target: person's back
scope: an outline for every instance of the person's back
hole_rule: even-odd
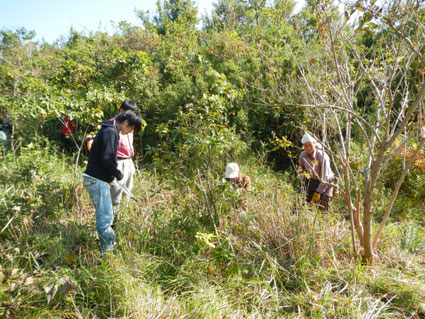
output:
[[[65,117],[63,120],[62,128],[61,133],[64,135],[71,135],[74,133],[76,126],[76,119],[72,120],[68,117]]]
[[[75,138],[74,134],[76,130],[77,126],[77,121],[74,119],[72,119],[72,110],[68,108],[67,113],[64,117],[65,118],[60,119],[60,123],[57,123],[61,126],[59,131],[62,144],[65,150],[70,151],[71,151],[77,147],[78,143]]]
[[[241,172],[237,163],[230,163],[226,165],[226,169],[225,178],[233,184],[235,188],[243,191],[244,192],[251,192],[251,179],[246,175]],[[248,210],[248,194],[243,194],[239,201],[236,205],[237,210],[245,212],[249,211]]]
[[[119,143],[119,131],[112,120],[103,121],[100,129],[95,137],[89,154],[87,167],[85,173],[86,174],[106,182],[108,183],[112,182],[113,178],[122,179],[122,174],[117,168],[117,150]]]
[[[0,142],[2,145],[5,150],[7,147],[7,135],[4,131],[0,130]]]
[[[5,113],[0,120],[0,142],[3,146],[5,150],[7,147],[7,141],[9,136],[12,132],[12,127],[10,119],[8,113]]]
[[[5,113],[0,120],[0,131],[3,131],[6,135],[10,135],[12,132],[12,126],[10,116],[8,113]]]
[[[240,175],[238,180],[235,184],[236,188],[241,189],[243,189],[247,191],[251,191],[251,181],[250,177],[246,175],[241,172],[240,171]]]

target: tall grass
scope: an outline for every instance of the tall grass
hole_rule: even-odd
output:
[[[421,222],[395,223],[386,228],[379,246],[380,266],[366,267],[352,257],[349,224],[340,206],[327,213],[321,212],[303,202],[292,185],[290,175],[277,174],[248,160],[240,165],[252,179],[254,188],[249,197],[249,212],[240,215],[234,208],[232,198],[239,196],[221,180],[219,171],[203,174],[197,181],[183,180],[176,184],[148,167],[139,168],[134,192],[139,201],[125,203],[116,221],[118,248],[114,253],[103,256],[99,254],[93,209],[87,194],[81,185],[81,176],[74,174],[72,163],[58,154],[29,149],[19,155],[9,154],[3,156],[0,168],[1,182],[1,224],[0,313],[7,318],[273,318],[397,318],[425,316],[423,297],[425,280],[423,276],[425,237]],[[198,183],[203,184],[208,196],[204,197]]]

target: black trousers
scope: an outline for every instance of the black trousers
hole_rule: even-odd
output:
[[[320,181],[313,179],[307,179],[305,182],[304,188],[306,193],[306,200],[307,202],[311,202],[313,196],[320,184]],[[320,194],[319,208],[322,210],[328,210],[331,204],[333,198],[323,193]]]
[[[307,196],[306,197],[307,202],[311,202],[313,196],[320,184],[320,181],[313,179],[307,179],[304,186],[306,193]]]

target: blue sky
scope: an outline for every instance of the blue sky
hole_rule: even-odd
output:
[[[111,21],[115,22],[126,21],[133,24],[140,25],[139,20],[133,10],[149,10],[151,13],[156,12],[156,0],[43,0],[0,0],[0,29],[9,29],[14,30],[19,27],[24,27],[28,30],[32,30],[36,31],[36,40],[44,40],[51,43],[58,39],[61,36],[68,36],[71,27],[78,31],[96,31],[98,30],[111,32],[113,29]],[[198,8],[199,14],[203,14],[212,11],[212,0],[194,0]]]

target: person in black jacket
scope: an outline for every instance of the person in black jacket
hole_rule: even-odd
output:
[[[101,127],[94,140],[89,154],[88,163],[85,172],[83,173],[84,185],[89,194],[96,211],[96,225],[100,243],[100,249],[102,253],[113,249],[115,245],[115,235],[112,226],[114,218],[110,190],[110,183],[115,179],[120,180],[124,177],[122,173],[117,167],[117,150],[119,143],[119,131],[123,135],[140,130],[142,120],[140,114],[130,110],[122,113],[114,120],[104,120]]]

